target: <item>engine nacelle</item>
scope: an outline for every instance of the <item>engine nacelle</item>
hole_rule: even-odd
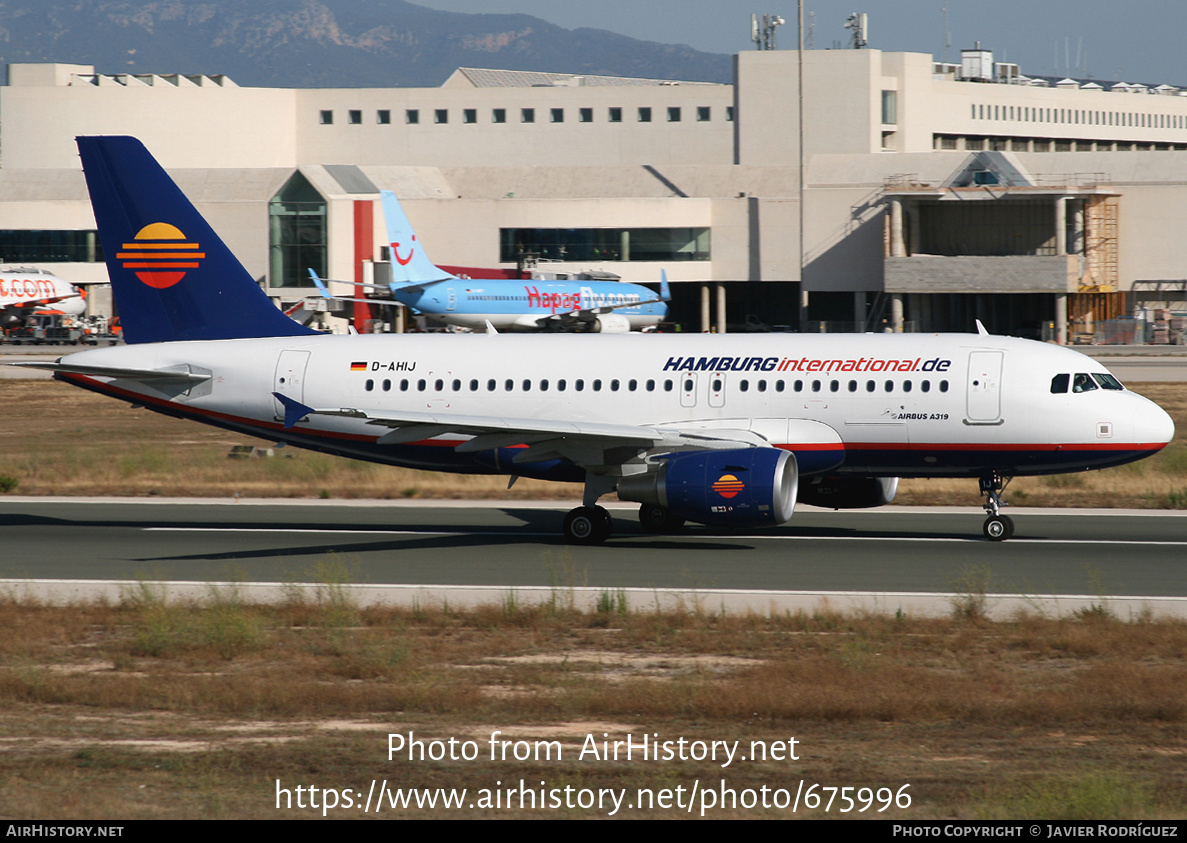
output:
[[[628,333],[631,329],[631,325],[629,319],[625,316],[613,313],[598,315],[591,326],[592,332],[599,333]]]
[[[653,473],[623,477],[616,488],[621,499],[660,506],[687,520],[715,526],[770,526],[783,523],[791,518],[797,499],[798,471],[795,456],[789,452],[766,447],[732,450],[711,450],[673,453]]]
[[[894,499],[899,481],[898,477],[886,478],[865,477],[859,478],[823,477],[807,481],[799,487],[799,502],[818,507],[837,509],[872,508],[888,504]]]

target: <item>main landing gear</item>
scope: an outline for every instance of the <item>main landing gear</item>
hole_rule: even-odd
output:
[[[1005,478],[996,472],[980,477],[980,493],[987,499],[983,506],[988,516],[983,526],[983,531],[986,538],[996,542],[1005,541],[1013,536],[1015,528],[1014,523],[1010,517],[1000,513],[1000,509],[1004,505],[1000,496],[1012,478]]]
[[[612,531],[612,521],[609,512],[603,507],[593,505],[575,508],[566,515],[563,524],[563,530],[566,541],[572,544],[589,545],[596,545],[604,543]]]
[[[684,526],[685,519],[674,514],[665,508],[657,505],[647,504],[641,504],[639,511],[639,520],[641,528],[647,533],[665,534],[676,533]]]

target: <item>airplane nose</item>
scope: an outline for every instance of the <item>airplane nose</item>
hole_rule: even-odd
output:
[[[1164,445],[1170,442],[1175,436],[1175,425],[1169,414],[1159,406],[1149,401],[1148,405],[1140,416],[1136,425],[1139,441],[1152,444],[1157,443]]]

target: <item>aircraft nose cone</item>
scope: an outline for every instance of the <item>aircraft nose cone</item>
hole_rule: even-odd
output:
[[[1140,441],[1153,444],[1158,443],[1165,445],[1172,440],[1175,434],[1175,425],[1169,414],[1159,406],[1151,402],[1149,406],[1139,419],[1137,427]]]

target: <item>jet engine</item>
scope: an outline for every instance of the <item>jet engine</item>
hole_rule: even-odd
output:
[[[789,452],[767,447],[731,450],[710,450],[673,453],[664,460],[657,471],[623,477],[616,488],[621,499],[660,507],[679,518],[709,525],[745,527],[778,525],[790,519],[796,502],[798,475],[796,458]]]
[[[632,329],[628,318],[622,315],[613,313],[598,315],[591,325],[591,331],[597,333],[627,333]]]
[[[799,486],[799,502],[818,507],[837,509],[872,508],[888,504],[894,499],[899,481],[898,477],[884,478],[866,477],[858,478],[824,477],[805,482]]]

